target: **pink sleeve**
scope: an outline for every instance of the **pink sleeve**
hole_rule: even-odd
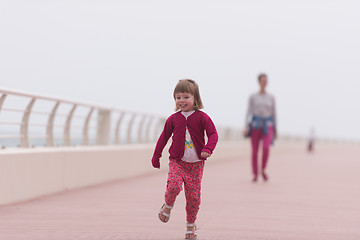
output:
[[[208,115],[204,114],[204,121],[206,134],[208,138],[207,144],[204,147],[202,151],[202,152],[206,152],[210,154],[212,154],[212,153],[214,150],[218,141],[218,134],[214,124],[211,119]]]
[[[160,168],[160,159],[162,155],[162,152],[172,134],[173,127],[172,126],[172,117],[169,117],[165,123],[164,129],[161,134],[157,142],[152,159],[152,166],[155,168]]]

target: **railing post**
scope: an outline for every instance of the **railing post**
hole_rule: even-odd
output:
[[[150,142],[149,134],[150,132],[151,125],[154,119],[155,118],[151,117],[148,122],[146,127],[145,134],[145,142],[148,143]]]
[[[64,145],[67,146],[71,146],[70,131],[71,126],[71,122],[73,115],[74,112],[77,106],[77,104],[74,104],[67,118],[64,131]]]
[[[1,112],[2,106],[4,102],[7,95],[6,94],[2,94],[1,98],[0,99],[0,114]]]
[[[120,144],[120,127],[123,119],[125,115],[125,113],[121,113],[121,114],[117,121],[115,131],[115,144]]]
[[[127,142],[128,144],[132,143],[131,135],[132,131],[132,127],[137,115],[136,116],[135,112],[130,120],[128,127],[127,136]]]
[[[156,141],[155,138],[159,136],[162,131],[163,126],[164,127],[166,120],[167,119],[161,118],[157,124],[156,128],[155,128],[153,140]]]
[[[225,129],[224,139],[225,141],[229,141],[231,137],[231,130],[228,128]]]
[[[141,120],[139,124],[138,135],[138,142],[136,143],[141,143],[145,142],[143,140],[143,130],[145,121],[147,117],[145,116],[147,115],[144,115]]]
[[[83,132],[83,138],[82,145],[89,145],[88,130],[89,123],[91,118],[91,116],[94,110],[94,108],[92,107],[89,112],[84,123]]]
[[[98,112],[98,116],[97,135],[97,144],[100,145],[109,145],[110,143],[110,131],[111,115],[111,111],[109,110],[99,109]]]
[[[2,96],[0,98],[0,115],[1,113],[2,106],[4,102],[7,95],[6,94],[2,94]],[[0,149],[2,147],[1,143],[0,145]]]
[[[56,114],[56,112],[60,103],[61,102],[57,101],[50,114],[48,121],[46,133],[46,140],[47,146],[54,146],[53,128],[54,119]]]
[[[36,98],[34,98],[36,97],[32,98],[25,111],[22,119],[20,133],[20,146],[25,148],[29,147],[28,129],[29,117],[33,106],[35,102]]]
[[[225,139],[226,135],[225,137],[226,132],[224,127],[218,127],[217,129],[218,131],[219,141],[223,141],[227,139]]]

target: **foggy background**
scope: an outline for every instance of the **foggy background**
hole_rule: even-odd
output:
[[[216,124],[243,128],[249,95],[258,90],[257,76],[261,71],[269,75],[268,91],[275,95],[277,105],[279,134],[309,136],[311,126],[315,128],[316,136],[334,139],[360,140],[360,67],[360,3],[354,0],[322,1],[248,0],[167,1],[163,0],[147,1],[136,0],[108,1],[82,1],[78,0],[52,1],[18,1],[2,0],[0,6],[0,87],[9,88],[100,105],[160,114],[167,116],[174,112],[173,89],[179,79],[190,78],[198,82],[206,112],[210,115]]]

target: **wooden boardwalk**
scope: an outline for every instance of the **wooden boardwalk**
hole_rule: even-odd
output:
[[[197,222],[199,229],[199,240],[221,239],[276,240],[360,240],[360,145],[328,145],[318,146],[314,154],[305,153],[305,146],[280,144],[272,149],[268,171],[270,182],[251,183],[249,156],[246,152],[237,159],[224,159],[211,162],[211,158],[206,164],[202,191],[202,202]],[[22,203],[0,207],[0,240],[103,240],[134,239],[184,239],[185,227],[185,202],[183,192],[178,198],[172,213],[170,221],[166,224],[160,222],[157,217],[157,212],[162,204],[167,172],[154,170],[153,174],[50,196]]]

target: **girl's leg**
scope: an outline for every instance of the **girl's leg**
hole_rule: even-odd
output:
[[[203,174],[204,168],[204,161],[199,161],[201,162],[191,163],[186,163],[184,182],[186,202],[187,223],[194,223],[197,217],[197,215],[201,201],[201,182]]]
[[[261,137],[262,134],[261,129],[252,129],[251,132],[251,137],[252,155],[252,169],[254,177],[254,181],[255,180],[258,174],[258,154],[259,144]]]
[[[270,127],[268,129],[268,134],[262,136],[263,145],[262,150],[263,150],[262,157],[262,170],[264,173],[265,168],[266,168],[269,156],[271,142],[272,142],[273,133],[273,129],[274,128]]]
[[[176,198],[182,189],[182,182],[183,184],[182,176],[183,170],[181,164],[178,163],[174,161],[170,160],[169,165],[169,170],[167,184],[165,195],[165,203],[160,210],[158,215],[160,220],[165,223],[169,221],[170,213]]]
[[[170,160],[169,163],[169,170],[167,184],[165,195],[165,203],[171,206],[173,206],[176,198],[181,191],[182,190],[183,178],[183,173],[184,175],[182,164],[175,161]]]

